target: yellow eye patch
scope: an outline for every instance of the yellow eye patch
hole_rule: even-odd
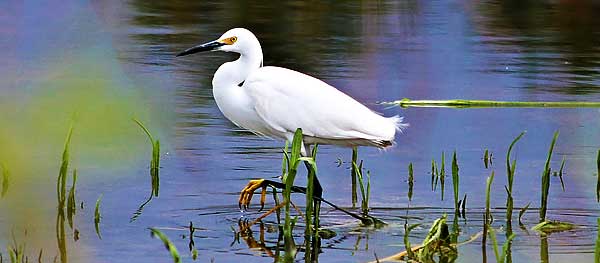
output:
[[[233,36],[234,37],[226,38],[218,41],[220,42],[227,45],[231,45],[235,43],[237,41],[237,37]]]

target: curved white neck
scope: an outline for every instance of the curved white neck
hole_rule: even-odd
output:
[[[262,66],[263,55],[260,46],[259,46],[239,55],[241,56],[237,60],[225,63],[219,67],[214,76],[212,81],[213,89],[218,89],[226,87],[236,87],[248,77],[252,71]]]
[[[220,110],[227,118],[237,125],[244,128],[260,133],[266,134],[268,131],[262,126],[257,124],[262,123],[259,116],[253,111],[254,107],[254,103],[244,87],[237,86],[241,83],[246,80],[251,73],[261,67],[262,61],[262,52],[258,44],[258,48],[249,52],[245,52],[235,61],[225,63],[219,67],[213,78],[213,95]]]

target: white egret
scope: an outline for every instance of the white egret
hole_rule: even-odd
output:
[[[263,55],[260,43],[253,33],[244,28],[235,28],[226,32],[216,40],[187,49],[176,56],[183,56],[204,51],[216,51],[235,52],[241,54],[237,60],[225,63],[218,68],[212,80],[214,98],[221,112],[236,125],[259,135],[291,141],[296,130],[301,127],[303,134],[303,146],[301,151],[304,156],[310,155],[310,144],[330,144],[349,147],[362,146],[370,146],[384,148],[393,144],[396,131],[400,131],[408,126],[400,116],[384,117],[372,111],[352,98],[317,78],[289,69],[271,66],[263,66]],[[252,180],[242,192],[239,205],[247,206],[254,191],[261,187],[266,189],[265,180]],[[315,184],[320,190],[318,180]],[[265,203],[263,197],[260,204]]]

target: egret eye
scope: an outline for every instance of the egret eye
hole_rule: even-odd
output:
[[[237,41],[237,37],[233,36],[235,37],[231,37],[230,40],[232,44],[236,42]]]

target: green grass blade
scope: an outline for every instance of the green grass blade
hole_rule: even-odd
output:
[[[489,166],[489,152],[487,148],[486,148],[484,152],[483,161],[484,163],[484,167],[487,169]]]
[[[77,170],[75,169],[73,170],[72,179],[72,184],[69,193],[67,201],[67,217],[68,223],[71,229],[73,229],[73,217],[76,213],[76,203],[75,196],[77,177]]]
[[[100,240],[102,237],[100,231],[100,227],[99,227],[101,219],[100,206],[102,195],[100,195],[96,202],[95,206],[94,215],[94,224],[96,233]]]
[[[506,204],[507,209],[506,210],[506,216],[507,224],[511,226],[513,209],[514,206],[512,194],[513,188],[514,178],[516,167],[516,159],[511,163],[510,158],[511,160],[511,153],[514,146],[525,134],[527,132],[523,131],[513,140],[509,146],[506,157],[507,184],[507,192],[508,192]]]
[[[157,236],[163,243],[165,247],[170,253],[174,263],[182,263],[181,258],[177,249],[175,246],[168,237],[159,230],[154,228],[148,228],[151,230],[151,234],[153,237]]]
[[[539,216],[540,214],[540,222],[544,222],[546,220],[547,204],[549,192],[550,180],[550,175],[551,171],[550,166],[550,162],[556,141],[558,137],[559,133],[557,130],[554,134],[548,153],[547,159],[546,161],[544,170],[542,174],[542,178],[541,189],[542,187],[541,196],[541,202]]]
[[[491,108],[506,107],[529,108],[600,108],[600,102],[567,101],[555,102],[557,101],[548,102],[520,101],[502,101],[480,100],[459,100],[461,99],[453,100],[413,100],[406,98],[385,104],[393,104],[404,108],[411,107],[432,107],[455,108]]]
[[[443,151],[442,150],[441,163],[441,167],[439,173],[440,182],[441,186],[441,198],[442,202],[444,200],[445,184],[445,155]]]
[[[464,197],[462,201],[461,212],[463,218],[466,218],[466,207],[467,195],[465,192]]]
[[[485,206],[486,204],[485,211],[485,212],[487,219],[491,218],[490,215],[490,198],[491,186],[493,182],[495,172],[493,170],[491,174],[487,179],[486,182],[486,201]],[[483,222],[486,224],[489,222]]]
[[[422,224],[413,224],[409,226],[408,223],[405,223],[404,226],[404,230],[405,230],[403,239],[406,251],[407,251],[407,255],[408,259],[414,259],[415,257],[413,250],[412,252],[412,247],[409,238],[410,232],[415,228],[421,225]]]
[[[597,238],[595,244],[595,261],[593,262],[600,262],[600,218],[598,218],[597,221]]]
[[[351,174],[351,187],[352,207],[356,207],[356,204],[358,200],[356,182],[357,184],[357,172],[355,167],[358,161],[358,151],[357,147],[353,147],[352,149]]]
[[[490,227],[488,232],[492,243],[494,254],[495,254],[496,262],[501,263],[505,262],[504,261],[504,258],[502,258],[499,251],[498,244],[496,236],[495,231],[494,229]]]
[[[459,213],[459,169],[457,161],[456,152],[457,151],[454,151],[452,159],[452,175],[453,189],[454,197],[455,213]]]
[[[154,144],[154,139],[152,135],[148,129],[138,120],[134,118],[133,117],[133,121],[137,123],[142,129],[145,132],[151,143],[152,144]]]
[[[408,179],[408,187],[409,187],[408,191],[408,195],[409,203],[412,199],[413,193],[414,180],[413,167],[412,161],[410,164],[409,162],[408,171],[409,172]]]
[[[520,225],[522,225],[522,217],[528,209],[531,203],[529,202],[527,205],[520,209],[518,219]]]
[[[65,141],[62,157],[61,165],[57,182],[57,198],[59,202],[59,206],[63,211],[65,206],[66,196],[66,181],[69,164],[69,148],[73,131],[73,125],[71,125],[68,132],[67,137]]]
[[[297,129],[294,135],[291,148],[290,158],[287,162],[288,164],[287,175],[284,179],[285,188],[283,192],[285,207],[285,219],[283,228],[284,248],[285,249],[284,262],[293,262],[297,251],[292,234],[294,222],[290,215],[291,191],[297,171],[298,164],[300,163],[302,140],[302,129]]]
[[[0,190],[0,197],[4,197],[8,191],[10,184],[10,173],[8,169],[4,164],[0,163],[0,168],[2,175],[2,184]]]
[[[436,178],[436,168],[435,161],[436,160],[432,159],[431,166],[431,190],[434,191],[435,191],[434,181]]]

